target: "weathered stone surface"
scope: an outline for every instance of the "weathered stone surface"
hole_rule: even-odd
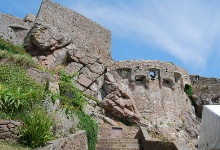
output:
[[[196,114],[198,117],[202,117],[202,111],[203,105],[214,105],[212,104],[219,105],[220,103],[220,96],[219,92],[220,86],[220,79],[214,78],[209,78],[201,77],[198,75],[191,75],[190,77],[192,84],[192,86],[194,94],[192,99],[194,103],[196,112]]]
[[[59,93],[59,82],[49,82],[49,89],[52,93],[57,94]]]
[[[92,81],[87,77],[83,74],[80,74],[78,79],[78,83],[85,87],[89,87],[91,85]]]
[[[13,44],[22,45],[27,34],[32,25],[27,22],[24,22],[23,20],[10,15],[0,13],[0,37],[4,39],[13,43]]]
[[[71,43],[71,37],[68,36],[68,34],[61,32],[56,28],[45,23],[39,24],[40,23],[35,23],[30,33],[26,39],[25,44],[26,42],[26,48],[29,49],[37,49],[41,51],[52,51],[66,46]]]
[[[35,68],[28,68],[28,73],[35,81],[36,82],[44,86],[45,86],[47,81],[51,82],[55,82],[54,83],[59,81],[59,77],[58,75],[56,76],[51,74]]]
[[[83,68],[83,65],[79,63],[75,62],[72,62],[68,64],[65,68],[65,72],[70,73],[68,74],[73,74],[80,71],[81,68]]]
[[[35,15],[31,14],[27,14],[23,20],[25,22],[29,22],[30,23],[35,21],[36,17]]]
[[[61,37],[62,41],[59,43],[64,43],[62,44],[56,43],[59,45],[65,45],[66,42],[67,44],[68,39],[71,39],[71,43],[76,45],[77,47],[81,47],[86,49],[92,53],[96,55],[101,55],[104,61],[104,62],[108,62],[111,58],[110,48],[111,46],[111,35],[110,31],[104,28],[96,23],[77,13],[69,9],[54,2],[50,1],[44,1],[41,5],[38,15],[36,19],[35,24],[43,24],[48,25],[45,27],[50,27],[53,32],[53,34],[49,34],[51,38],[47,38],[50,39],[60,39],[59,36]],[[47,32],[42,34],[47,35]],[[67,40],[66,40],[62,38],[66,38]],[[54,33],[57,32],[57,34]]]
[[[2,139],[7,141],[10,140],[16,140],[18,137],[18,133],[19,135],[18,129],[20,125],[20,122],[18,122],[11,120],[1,120],[0,118],[0,140]]]
[[[93,65],[88,65],[89,70],[94,73],[98,74],[102,74],[104,71],[104,66],[98,63],[94,63]]]
[[[38,150],[52,150],[50,149],[57,150],[71,150],[69,149],[76,150],[88,150],[87,136],[85,131],[77,131],[75,134],[71,134],[67,136],[69,137],[61,138],[51,141],[47,142],[45,147],[39,148],[36,149]]]
[[[133,122],[138,123],[141,119],[141,117],[137,109],[133,99],[127,92],[122,89],[120,83],[117,83],[116,81],[110,73],[105,74],[106,81],[104,82],[105,91],[107,95],[103,101],[102,102],[105,108],[108,112],[113,114],[121,118],[131,119]],[[126,101],[130,101],[132,104],[127,107],[129,105],[125,105]],[[107,82],[110,81],[110,80],[115,82]]]
[[[92,72],[86,67],[82,68],[79,72],[79,73],[84,75],[92,81],[94,82],[99,76],[98,74]]]
[[[63,48],[62,49],[56,50],[53,52],[53,56],[55,57],[55,63],[54,61],[55,65],[64,64],[65,63],[67,58],[67,54],[66,53],[67,49]]]

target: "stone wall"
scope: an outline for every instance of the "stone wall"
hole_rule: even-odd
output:
[[[111,51],[110,53],[111,45],[111,32],[98,24],[83,16],[65,7],[53,2],[49,0],[43,0],[39,11],[37,16],[36,23],[37,24],[41,24],[48,27],[52,27],[60,34],[62,34],[66,36],[71,39],[71,43],[76,45],[78,47],[82,47],[90,51],[94,54],[102,56],[103,60],[106,62],[111,59]]]
[[[102,125],[100,126],[99,127],[98,134],[98,138],[114,138],[118,137],[128,139],[133,139],[138,131],[139,129],[138,127],[134,126],[114,126]],[[114,134],[114,133],[113,129],[114,130],[117,129],[116,134]]]
[[[68,135],[68,137],[62,138],[57,139],[52,141],[47,142],[45,147],[39,148],[36,150],[52,150],[50,149],[57,150],[88,150],[87,136],[85,131],[79,131],[74,134]]]
[[[15,140],[17,140],[19,132],[18,131],[18,127],[20,126],[20,122],[18,122],[10,120],[0,120],[0,140],[6,140],[6,141],[10,139]]]
[[[180,115],[181,117],[185,111],[190,109],[191,107],[190,101],[188,100],[187,96],[184,92],[184,85],[191,83],[189,76],[186,70],[180,68],[173,64],[167,62],[155,61],[122,61],[118,62],[114,62],[107,68],[107,72],[113,75],[114,79],[121,84],[121,88],[129,93],[133,98],[137,107],[139,113],[145,118],[153,124],[161,124],[161,122],[166,123],[171,123],[178,124],[177,120],[178,120]],[[121,97],[121,102],[123,99],[127,100],[127,98]]]
[[[0,13],[0,37],[13,43],[13,44],[22,45],[27,34],[32,25],[33,25],[32,20],[30,20],[30,16],[34,17],[33,15],[29,15],[23,20],[10,15]]]
[[[190,150],[190,148],[188,147],[184,141],[163,141],[156,139],[152,138],[148,133],[146,129],[142,127],[141,126],[137,133],[135,137],[135,139],[139,139],[140,140],[142,144],[143,150],[150,150],[148,149],[153,150]]]

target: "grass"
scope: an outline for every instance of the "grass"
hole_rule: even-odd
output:
[[[16,143],[6,142],[1,141],[0,144],[0,149],[3,150],[31,150],[31,148],[25,147],[21,145]]]

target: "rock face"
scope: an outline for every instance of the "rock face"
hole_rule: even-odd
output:
[[[25,17],[25,19],[23,20],[10,15],[2,14],[0,12],[0,37],[6,40],[10,41],[14,44],[22,45],[26,36],[33,24],[32,20],[28,18],[31,18],[29,17]],[[27,15],[30,16],[30,15],[31,14]],[[34,15],[31,16],[34,17]]]
[[[192,84],[194,94],[192,99],[195,106],[196,114],[198,117],[202,117],[202,111],[203,105],[220,105],[220,95],[219,91],[220,87],[220,79],[213,78],[209,78],[201,77],[198,75],[191,75],[190,77]]]
[[[138,111],[137,106],[136,108],[135,102],[130,94],[130,93],[123,89],[121,83],[117,82],[114,78],[112,74],[108,73],[105,74],[104,88],[107,95],[102,102],[106,110],[110,112],[115,116],[119,117],[120,118],[128,119],[131,122],[133,122],[137,124],[141,121],[141,116]]]

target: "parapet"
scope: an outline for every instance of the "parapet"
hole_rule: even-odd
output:
[[[108,68],[108,72],[115,74],[114,72],[118,72],[119,76],[123,79],[124,78],[130,78],[129,80],[132,82],[138,81],[138,83],[142,81],[157,80],[159,80],[160,87],[163,84],[167,85],[171,85],[171,89],[174,84],[181,84],[182,89],[185,84],[189,84],[191,83],[187,70],[181,68],[172,63],[168,62],[164,62],[155,60],[156,61],[150,60],[146,60],[148,61],[142,60],[138,60],[132,61],[134,60],[130,60],[128,61],[122,61],[112,62],[112,63]]]

